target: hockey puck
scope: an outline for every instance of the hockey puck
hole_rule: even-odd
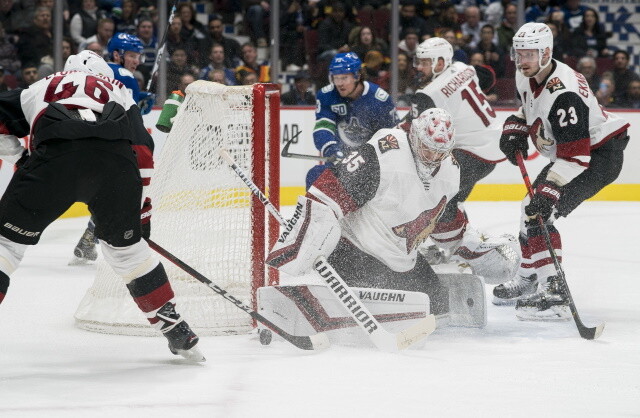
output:
[[[259,331],[259,339],[261,344],[264,345],[268,345],[271,343],[272,339],[272,333],[269,329],[263,329]]]
[[[473,307],[475,303],[473,299],[472,298],[468,298],[467,300],[467,304],[469,307]]]

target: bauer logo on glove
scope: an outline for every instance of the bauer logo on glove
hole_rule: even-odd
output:
[[[303,274],[311,269],[316,259],[320,256],[328,256],[335,248],[340,238],[341,229],[335,214],[328,206],[300,195],[293,217],[289,221],[285,229],[267,257],[266,264],[293,276]]]

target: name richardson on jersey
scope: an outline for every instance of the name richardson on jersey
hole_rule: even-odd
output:
[[[475,70],[471,68],[466,68],[466,69],[454,75],[444,86],[440,88],[441,93],[448,97],[455,93],[458,88],[466,86],[464,83],[475,76]]]

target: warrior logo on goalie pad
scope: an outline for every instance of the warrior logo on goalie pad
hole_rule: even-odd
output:
[[[435,228],[437,220],[440,216],[446,205],[447,201],[446,196],[443,196],[437,206],[429,210],[424,211],[414,220],[401,225],[396,226],[392,228],[393,232],[398,236],[406,239],[406,249],[408,254],[428,238]]]

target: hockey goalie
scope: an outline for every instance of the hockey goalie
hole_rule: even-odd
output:
[[[445,110],[432,107],[413,120],[408,137],[402,129],[381,129],[368,142],[328,169],[314,182],[304,197],[300,197],[294,214],[266,261],[270,265],[289,275],[299,276],[310,271],[315,260],[322,255],[327,257],[329,262],[349,286],[361,289],[381,289],[428,295],[428,311],[443,319],[453,313],[463,314],[463,325],[484,326],[486,319],[483,279],[470,274],[437,275],[418,248],[437,228],[439,218],[449,200],[457,193],[460,182],[459,168],[451,153],[455,141],[451,115]],[[469,298],[475,302],[468,305]]]

